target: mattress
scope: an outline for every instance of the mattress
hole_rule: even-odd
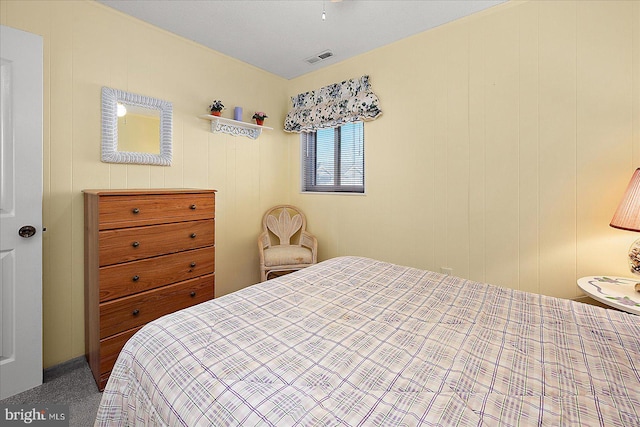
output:
[[[102,397],[95,425],[246,426],[640,426],[640,318],[634,315],[556,298],[528,293],[361,257],[339,257],[160,318],[150,323],[130,339],[121,352]]]

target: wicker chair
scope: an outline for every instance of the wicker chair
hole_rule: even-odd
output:
[[[278,205],[268,210],[263,217],[263,230],[258,239],[260,262],[261,281],[267,280],[270,273],[277,272],[295,271],[317,263],[317,240],[314,235],[306,231],[306,219],[304,214],[296,207],[289,205]]]

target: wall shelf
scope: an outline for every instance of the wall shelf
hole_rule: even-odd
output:
[[[243,122],[217,116],[209,115],[201,115],[199,118],[211,121],[211,132],[216,133],[225,133],[234,136],[244,136],[253,139],[257,139],[261,134],[263,130],[273,130],[273,128],[258,125],[251,123]]]

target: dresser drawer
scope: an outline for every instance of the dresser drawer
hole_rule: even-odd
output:
[[[100,337],[104,338],[123,331],[140,326],[162,316],[214,298],[214,274],[209,275],[127,297],[100,304]]]
[[[174,194],[169,197],[165,195],[115,196],[101,196],[98,203],[98,222],[100,230],[128,227],[165,223],[209,219],[214,219],[215,199],[211,194]]]
[[[141,326],[110,337],[106,339],[100,340],[100,373],[103,374],[111,371],[121,350],[129,339],[138,331],[143,327]]]
[[[130,261],[207,246],[212,246],[214,242],[214,219],[209,220],[131,228],[101,231],[99,233],[99,243],[100,247],[99,262],[99,267]]]
[[[156,288],[169,284],[179,282],[214,272],[215,250],[213,246],[196,249],[169,255],[155,257],[137,261],[103,267],[99,271],[100,295],[100,303],[110,300]]]

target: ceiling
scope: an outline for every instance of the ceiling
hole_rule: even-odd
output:
[[[293,78],[474,13],[501,3],[506,0],[342,0],[123,0],[96,0],[101,3],[156,26],[287,79]],[[328,50],[334,55],[311,64],[306,61]],[[326,20],[322,20],[323,9],[326,13]]]

